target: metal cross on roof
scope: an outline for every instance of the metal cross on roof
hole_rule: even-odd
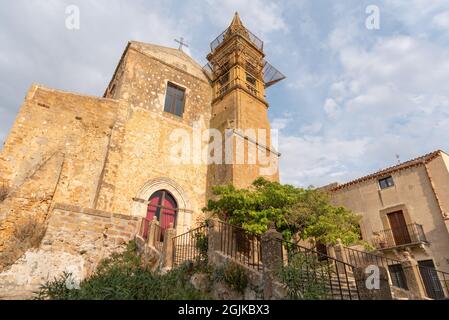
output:
[[[178,43],[179,43],[179,47],[178,49],[182,51],[182,47],[184,46],[188,48],[190,46],[186,45],[188,44],[184,42],[184,38],[182,37],[181,36],[180,40],[176,39],[174,41]]]

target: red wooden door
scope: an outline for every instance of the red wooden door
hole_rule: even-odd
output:
[[[154,194],[153,195],[149,200],[149,203],[147,209],[147,219],[151,221],[152,221],[155,216],[158,217],[158,207],[160,204],[162,193],[158,192]]]
[[[398,211],[387,214],[391,228],[394,240],[396,245],[401,245],[411,243],[411,239],[410,236],[404,216],[402,211]]]
[[[152,221],[155,216],[158,220],[161,228],[161,238],[163,235],[165,230],[168,229],[171,223],[175,226],[176,224],[176,218],[178,210],[176,201],[172,195],[168,192],[164,190],[160,190],[153,194],[149,200],[147,211],[147,219]],[[148,233],[148,230],[144,230],[144,235]]]
[[[169,228],[170,224],[174,224],[172,225],[175,226],[176,220],[177,207],[175,199],[168,193],[164,193],[161,204],[161,210],[160,219],[159,219],[161,227],[163,231]]]
[[[156,192],[149,200],[149,203],[147,209],[147,211],[146,220],[144,225],[143,236],[146,240],[148,236],[148,228],[149,224],[153,219],[156,215],[157,218],[157,213],[159,202],[160,202],[161,194],[160,192]]]

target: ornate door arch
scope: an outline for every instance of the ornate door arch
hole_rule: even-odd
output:
[[[148,218],[149,208],[149,204],[158,205],[157,200],[151,198],[159,192],[164,191],[170,195],[173,200],[171,203],[175,203],[177,206],[168,206],[166,212],[170,213],[169,209],[177,211],[174,223],[178,234],[188,231],[192,224],[192,214],[191,205],[187,194],[179,184],[169,178],[163,177],[147,181],[138,192],[134,199],[132,212],[134,216],[145,218]],[[157,212],[153,208],[150,212],[155,216]],[[167,205],[167,199],[171,199],[168,197],[165,202]]]

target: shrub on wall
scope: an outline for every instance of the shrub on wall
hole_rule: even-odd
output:
[[[5,242],[3,249],[0,253],[0,270],[6,269],[17,261],[27,250],[39,247],[45,233],[45,224],[30,218],[26,220],[16,221],[12,237]]]
[[[301,252],[289,254],[289,264],[282,267],[278,272],[278,279],[285,285],[290,299],[295,300],[313,300],[330,299],[328,286],[330,270],[327,262],[319,262],[316,256],[308,254],[308,255]]]
[[[207,234],[203,233],[198,233],[194,235],[196,248],[198,249],[199,253],[198,259],[206,264],[207,264],[208,258],[208,238]]]
[[[248,285],[248,277],[246,271],[241,267],[234,263],[230,262],[221,267],[215,269],[213,273],[213,277],[215,281],[223,281],[231,289],[243,294]]]

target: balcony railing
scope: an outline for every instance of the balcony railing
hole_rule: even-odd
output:
[[[401,228],[394,228],[375,232],[375,236],[373,240],[374,245],[380,250],[385,249],[403,246],[407,246],[414,245],[427,242],[423,229],[422,225],[414,223],[408,225]]]

